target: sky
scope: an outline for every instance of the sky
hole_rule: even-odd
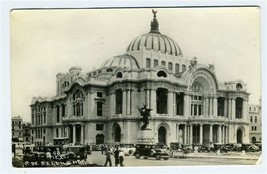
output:
[[[138,9],[86,9],[52,10],[14,10],[10,13],[11,21],[11,100],[12,116],[20,115],[26,121],[30,121],[30,106],[32,97],[37,96],[48,96],[53,97],[56,93],[56,74],[60,72],[67,73],[70,67],[77,66],[81,67],[83,72],[88,72],[98,67],[106,60],[116,55],[124,54],[129,43],[139,35],[149,32],[150,28],[150,22],[153,16],[150,8],[140,8]],[[260,48],[260,9],[256,7],[219,7],[215,8],[158,8],[157,18],[159,22],[159,31],[175,40],[182,50],[184,56],[190,59],[196,55],[199,64],[214,64],[217,78],[221,82],[242,79],[247,85],[248,92],[251,93],[249,103],[254,104],[258,104],[261,96],[261,71]]]

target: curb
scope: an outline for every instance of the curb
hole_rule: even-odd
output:
[[[213,158],[224,159],[228,159],[243,160],[257,160],[260,158],[258,157],[237,157],[231,156],[233,157],[229,156],[184,156],[184,158]]]

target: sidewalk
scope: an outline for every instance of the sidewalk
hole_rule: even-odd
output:
[[[217,155],[216,153],[189,153],[191,154],[186,154],[182,157],[187,158],[209,158],[226,159],[232,159],[253,160],[258,160],[260,158],[260,154],[258,155],[242,154],[239,153],[237,154],[222,153]]]

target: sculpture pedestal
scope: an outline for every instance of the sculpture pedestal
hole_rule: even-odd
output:
[[[140,144],[155,144],[155,139],[154,134],[152,130],[139,130],[137,138],[137,143]]]

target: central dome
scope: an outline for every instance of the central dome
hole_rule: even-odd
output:
[[[137,37],[137,38],[132,41],[127,48],[126,52],[130,51],[143,50],[143,49],[150,50],[158,51],[165,54],[167,53],[172,55],[179,56],[183,56],[182,51],[178,45],[174,40],[167,36],[160,33],[159,30],[159,24],[156,18],[156,14],[157,12],[153,10],[154,17],[150,25],[151,27],[150,32]]]
[[[162,53],[167,53],[173,55],[180,56],[178,55],[183,56],[182,51],[178,45],[174,40],[169,37],[159,33],[150,33],[152,32],[139,36],[131,42],[127,48],[126,52],[131,51],[140,50],[144,49],[149,50],[159,51]]]

